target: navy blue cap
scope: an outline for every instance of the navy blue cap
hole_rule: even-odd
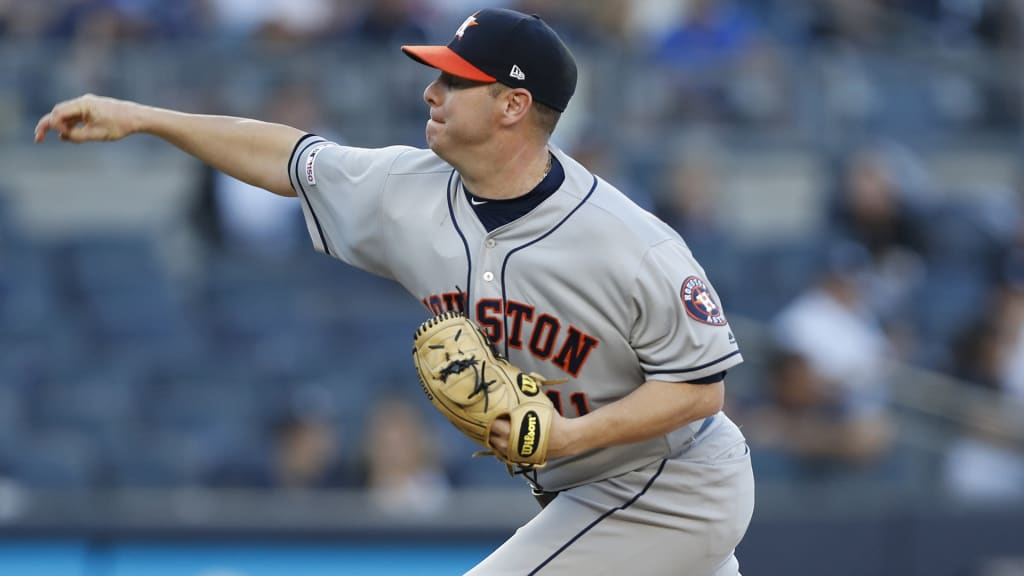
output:
[[[489,8],[477,12],[464,21],[447,46],[402,46],[402,50],[414,60],[461,78],[483,82],[499,82],[510,87],[528,89],[534,100],[559,111],[564,111],[575,90],[577,79],[577,69],[574,57],[558,36],[539,16],[526,14],[506,9]]]

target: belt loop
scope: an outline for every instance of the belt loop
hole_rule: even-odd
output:
[[[702,424],[698,429],[682,446],[679,452],[684,451],[693,445],[697,441],[698,437],[702,434],[709,428],[715,417],[715,415],[711,415],[703,420]]]
[[[705,418],[698,430],[693,437],[694,439],[703,433],[709,428],[715,417],[715,415],[712,415],[706,418]]]

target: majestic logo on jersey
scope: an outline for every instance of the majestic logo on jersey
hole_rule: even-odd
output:
[[[697,276],[690,276],[683,283],[681,291],[681,297],[688,315],[692,318],[705,324],[716,326],[723,326],[728,323],[721,307],[715,301],[707,284]]]
[[[574,378],[579,376],[591,353],[601,343],[598,339],[548,313],[538,313],[533,306],[513,300],[483,299],[476,302],[473,316],[490,339],[496,343],[505,343],[509,349],[525,350],[539,360],[548,361]],[[467,313],[464,292],[448,292],[439,295],[435,294],[423,299],[422,303],[434,314],[452,311]],[[524,393],[530,394],[524,386]]]
[[[525,413],[522,421],[518,443],[518,452],[521,457],[527,457],[533,454],[537,444],[540,440],[541,431],[540,428],[539,416],[536,412],[531,410]]]
[[[468,17],[461,25],[458,29],[456,33],[456,37],[461,40],[464,34],[469,27],[476,26],[480,24],[476,21],[475,14]]]

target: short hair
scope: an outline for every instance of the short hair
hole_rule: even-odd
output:
[[[548,136],[552,135],[561,116],[560,112],[549,106],[533,100],[531,110],[531,115],[536,125],[542,132]],[[490,83],[489,92],[491,96],[496,98],[509,87],[499,82]]]
[[[539,126],[548,136],[552,135],[561,116],[560,112],[549,106],[536,101],[533,101],[533,107],[534,117]]]

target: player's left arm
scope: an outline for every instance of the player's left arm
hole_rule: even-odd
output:
[[[639,265],[632,299],[636,307],[635,320],[630,333],[630,341],[647,376],[645,382],[622,397],[578,418],[556,418],[551,427],[548,457],[557,458],[603,447],[640,442],[664,435],[683,426],[720,412],[724,402],[724,371],[742,361],[716,293],[683,241],[669,239],[652,247]]]
[[[628,395],[578,418],[567,418],[556,416],[553,422],[548,448],[548,458],[564,457],[602,447],[639,442],[666,434],[689,423],[715,414],[721,410],[724,402],[724,381],[708,384],[695,384],[649,380]]]
[[[626,396],[580,417],[568,418],[555,414],[552,422],[547,454],[549,458],[565,457],[597,448],[639,442],[669,433],[689,423],[715,414],[722,409],[724,401],[724,381],[707,384],[697,384],[649,380]],[[500,449],[507,448],[508,420],[498,420],[491,428],[491,442]]]

